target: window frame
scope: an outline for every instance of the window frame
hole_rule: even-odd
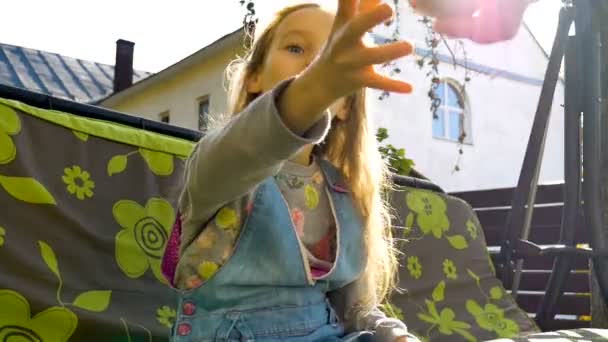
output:
[[[434,139],[459,143],[459,138],[463,131],[466,135],[462,143],[465,144],[472,145],[473,141],[472,137],[471,112],[469,102],[468,95],[463,86],[456,80],[449,78],[444,78],[440,80],[439,84],[444,86],[443,94],[440,96],[441,103],[437,108],[436,113],[433,113],[432,120],[432,135]],[[450,136],[451,126],[451,122],[450,113],[457,113],[459,120],[458,137],[454,138]],[[444,100],[448,99],[450,89],[453,90],[459,101],[462,107],[456,107],[443,103]],[[435,135],[435,115],[437,115],[443,122],[442,126],[443,130],[443,134],[441,136]]]
[[[208,129],[209,120],[209,116],[211,112],[211,98],[209,94],[198,97],[196,101],[197,124],[197,126],[199,131],[204,132]],[[207,112],[205,116],[201,116],[201,105],[204,101],[207,103]]]

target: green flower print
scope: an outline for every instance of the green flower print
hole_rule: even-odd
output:
[[[95,183],[90,179],[90,175],[87,171],[83,171],[79,166],[74,166],[71,168],[65,168],[64,171],[65,174],[62,178],[64,183],[67,184],[67,189],[70,193],[74,195],[80,200],[84,200],[85,196],[89,198],[93,196],[93,191],[91,190],[95,188]]]
[[[431,233],[437,238],[441,238],[444,232],[449,231],[450,223],[446,213],[447,207],[445,201],[438,195],[428,191],[416,190],[407,193],[406,197],[406,201],[408,208],[417,214],[417,223],[423,233],[427,235]]]
[[[470,334],[467,330],[470,330],[471,327],[468,323],[455,320],[455,314],[453,310],[449,308],[445,308],[439,313],[434,302],[427,300],[426,301],[428,313],[418,313],[418,318],[428,323],[438,326],[442,335],[452,335],[456,333],[464,337],[469,341],[476,341],[476,338]]]
[[[219,265],[216,263],[208,261],[205,261],[198,265],[198,273],[201,278],[205,280],[207,280],[211,278],[217,271],[219,269]]]
[[[21,129],[21,122],[15,110],[7,106],[0,104],[0,164],[8,164],[16,157],[16,147],[10,136],[18,134]]]
[[[447,278],[454,280],[458,278],[456,266],[455,266],[453,261],[446,259],[443,263],[443,271]]]
[[[318,206],[319,202],[319,194],[315,188],[311,185],[309,184],[305,186],[305,199],[306,205],[309,209],[313,210],[314,209]]]
[[[514,321],[504,318],[504,311],[495,305],[493,304],[486,304],[483,309],[475,300],[468,300],[466,303],[466,310],[474,316],[478,325],[483,329],[495,332],[501,338],[509,338],[519,334],[519,326]]]
[[[476,225],[470,220],[469,219],[466,223],[467,230],[472,239],[474,240],[477,238],[478,234],[478,229]]]
[[[123,229],[116,236],[116,260],[122,271],[130,278],[139,278],[150,268],[157,279],[163,283],[167,283],[160,270],[161,258],[167,243],[170,230],[174,222],[175,216],[174,209],[166,200],[159,198],[151,198],[144,208],[134,201],[122,200],[116,203],[113,208],[113,216]]]
[[[171,328],[175,320],[176,316],[176,311],[167,306],[163,306],[163,307],[157,309],[157,319],[159,323],[167,327],[167,328]]]
[[[16,292],[8,290],[0,290],[0,341],[17,341],[66,342],[73,335],[78,323],[78,317],[71,311],[62,307],[52,307],[44,311],[39,313],[32,318],[31,316],[29,303],[23,296]]]
[[[420,279],[422,275],[422,267],[417,256],[411,256],[407,258],[407,267],[411,276],[416,279]]]
[[[6,230],[2,227],[0,227],[0,247],[2,247],[4,245],[5,241]]]
[[[217,214],[215,218],[215,224],[220,228],[225,230],[229,229],[233,229],[237,227],[238,223],[238,216],[235,210],[231,208],[223,207]]]

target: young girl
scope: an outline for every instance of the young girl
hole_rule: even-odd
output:
[[[173,341],[415,341],[401,321],[387,317],[377,308],[392,287],[396,266],[388,218],[381,194],[385,173],[366,117],[364,88],[368,87],[403,93],[412,92],[409,84],[376,74],[372,66],[411,54],[412,46],[404,41],[378,47],[366,47],[361,39],[365,33],[393,16],[391,8],[377,0],[340,0],[335,16],[312,3],[283,8],[269,25],[255,37],[251,50],[231,78],[231,121],[220,129],[212,130],[199,142],[187,163],[185,185],[179,204],[180,213],[163,261],[163,272],[178,291],[178,312],[173,331]]]

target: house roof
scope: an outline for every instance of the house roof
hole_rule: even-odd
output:
[[[65,56],[54,53],[0,43],[0,84],[11,86],[85,103],[91,102],[99,98],[107,96],[113,92],[114,66]],[[134,70],[133,83],[149,77],[152,73]]]
[[[105,107],[109,107],[132,95],[149,87],[172,78],[176,75],[200,63],[216,53],[223,50],[227,46],[233,46],[241,42],[244,36],[243,26],[225,35],[208,45],[163,70],[162,70],[148,78],[142,80],[119,92],[111,93],[95,102],[96,105],[100,105]]]

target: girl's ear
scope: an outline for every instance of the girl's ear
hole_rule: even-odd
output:
[[[261,73],[259,72],[255,72],[246,80],[246,84],[247,92],[255,94],[260,93],[262,92],[262,88]]]

